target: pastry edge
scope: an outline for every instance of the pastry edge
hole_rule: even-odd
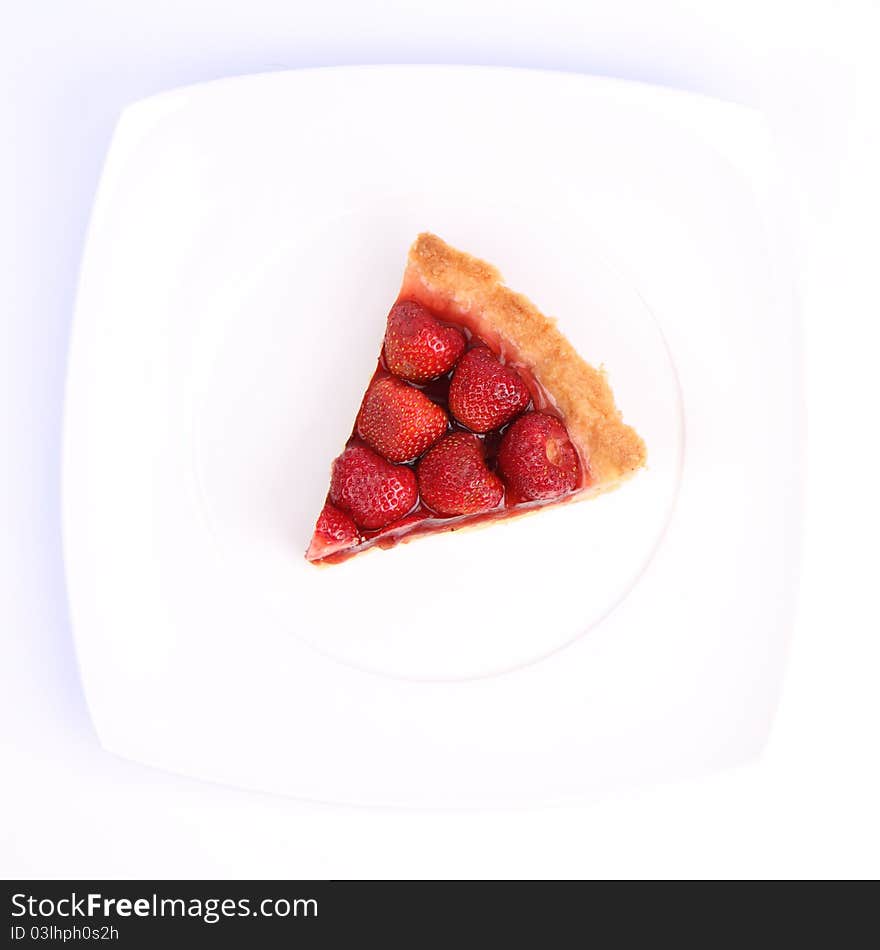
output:
[[[635,430],[623,421],[604,370],[595,368],[582,359],[552,319],[544,315],[527,297],[508,288],[498,270],[490,264],[450,246],[436,235],[426,232],[419,235],[410,249],[401,296],[422,286],[429,295],[446,300],[454,309],[486,322],[508,348],[518,354],[560,412],[572,439],[584,456],[590,471],[593,488],[609,489],[644,466],[646,459],[645,443]]]

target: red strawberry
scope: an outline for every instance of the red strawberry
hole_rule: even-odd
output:
[[[391,464],[364,445],[351,445],[333,463],[330,490],[330,501],[349,514],[360,528],[368,530],[378,529],[406,515],[414,506],[418,496],[416,478],[411,469]]]
[[[388,460],[394,462],[404,462],[416,458],[439,439],[447,430],[448,421],[444,409],[433,402],[421,391],[394,377],[377,378],[366,392],[357,420],[357,432],[369,445]]]
[[[565,428],[555,417],[539,412],[530,412],[514,422],[503,435],[498,452],[498,469],[517,500],[550,500],[573,490],[578,483],[578,456]]]
[[[359,540],[359,532],[353,521],[344,513],[327,501],[318,518],[314,534],[306,556],[311,560],[324,557],[354,545]]]
[[[423,501],[437,513],[445,515],[460,515],[476,513],[498,507],[503,497],[504,491],[502,482],[486,465],[481,442],[474,434],[457,432],[447,436],[425,454],[418,466],[418,482]]]
[[[391,372],[398,376],[413,382],[426,382],[445,374],[452,368],[465,349],[466,341],[463,333],[455,328],[441,324],[425,307],[414,301],[400,301],[394,305],[388,316],[384,345],[385,360]]]
[[[456,419],[474,431],[484,433],[501,426],[526,408],[530,401],[530,393],[524,382],[515,370],[502,364],[486,346],[478,346],[465,353],[459,361],[451,380],[449,391],[449,407]]]

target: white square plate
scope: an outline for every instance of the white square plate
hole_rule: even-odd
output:
[[[65,553],[73,624],[88,702],[101,742],[114,753],[195,776],[315,799],[363,803],[468,805],[585,797],[618,785],[741,761],[759,750],[770,724],[791,616],[799,533],[799,393],[797,327],[773,240],[771,151],[759,117],[738,107],[640,85],[529,71],[434,67],[317,69],[224,81],[165,94],[127,108],[114,137],[91,223],[71,344],[64,454]],[[400,281],[407,245],[423,229],[498,264],[511,284],[553,315],[588,360],[606,365],[620,405],[649,443],[650,468],[615,494],[486,530],[434,537],[318,571],[301,558],[326,488],[329,463],[349,431]]]

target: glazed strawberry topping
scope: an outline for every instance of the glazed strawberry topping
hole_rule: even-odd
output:
[[[502,364],[486,346],[477,346],[465,353],[458,362],[449,387],[449,408],[456,419],[473,431],[484,433],[502,426],[528,406],[530,401],[530,393],[522,379],[515,370]]]
[[[430,531],[438,518],[480,519],[526,504],[552,501],[576,489],[580,483],[579,458],[560,419],[546,411],[530,411],[532,392],[520,373],[502,362],[480,338],[468,339],[462,330],[445,324],[419,303],[406,300],[396,303],[389,315],[381,363],[364,397],[349,444],[333,464],[330,490],[306,556],[311,560],[340,560],[370,544],[391,545],[401,535],[418,530],[421,523]]]
[[[434,512],[449,516],[473,514],[495,508],[500,504],[504,494],[504,487],[497,475],[488,469],[485,461],[482,443],[474,434],[457,432],[449,435],[427,452],[420,462],[417,470],[419,487],[422,499]]]
[[[375,379],[366,393],[357,420],[357,433],[374,449],[391,462],[405,462],[416,458],[432,445],[447,431],[448,421],[445,411],[419,390],[394,377],[388,376]]]
[[[356,524],[362,529],[373,530],[381,528],[406,515],[415,506],[418,496],[416,478],[411,469],[390,463],[365,446],[354,444],[349,447],[334,461],[329,496],[332,503],[349,514]]]
[[[394,375],[413,382],[422,383],[439,377],[450,371],[465,350],[466,342],[464,334],[456,328],[442,324],[422,305],[414,301],[399,301],[392,309],[388,317],[384,346],[384,355],[388,368]]]
[[[525,501],[551,500],[575,489],[578,481],[578,456],[565,428],[555,417],[539,412],[530,412],[513,422],[503,435],[498,452],[498,469],[514,496]]]
[[[359,539],[359,532],[354,522],[343,512],[327,501],[317,521],[315,532],[307,556],[308,558],[324,557],[349,547],[356,543]]]

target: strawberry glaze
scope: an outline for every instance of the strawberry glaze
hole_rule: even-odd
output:
[[[542,501],[527,501],[517,498],[507,486],[504,498],[497,508],[476,514],[452,517],[438,515],[419,500],[408,514],[390,525],[375,531],[361,530],[359,541],[353,546],[320,557],[310,548],[311,561],[321,564],[339,563],[370,547],[389,548],[417,537],[443,530],[453,531],[460,528],[503,519],[538,508],[567,502],[590,485],[589,469],[584,459],[580,458],[578,483],[574,490],[556,498]],[[467,338],[467,350],[479,345],[487,345],[501,362],[515,369],[529,389],[531,401],[524,411],[537,410],[554,416],[564,423],[562,416],[548,394],[524,365],[517,362],[505,344],[479,316],[430,294],[423,285],[405,283],[397,302],[415,300],[431,311],[440,322],[461,329]],[[426,384],[408,383],[423,392],[446,411],[449,419],[449,431],[460,430],[469,431],[449,414],[448,391],[454,368],[447,374]],[[475,433],[483,443],[487,465],[492,471],[496,469],[498,447],[508,424],[485,434]],[[384,360],[384,347],[367,389],[378,377],[393,376]],[[346,443],[346,447],[363,443],[354,429]],[[418,459],[406,464],[414,470]]]

